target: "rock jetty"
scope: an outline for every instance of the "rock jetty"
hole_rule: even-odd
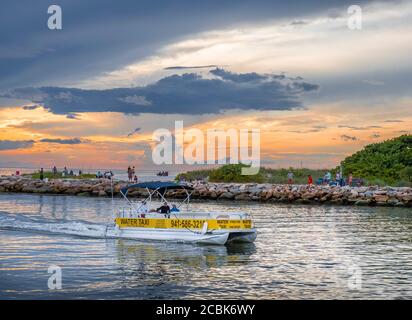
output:
[[[252,183],[245,184],[229,183],[197,183],[188,184],[194,188],[192,199],[243,201],[255,201],[279,203],[348,205],[373,206],[412,207],[412,188],[406,187],[381,187],[375,186],[353,187],[340,187],[297,185],[258,184]],[[0,176],[0,192],[54,194],[60,194],[82,196],[88,196],[111,197],[111,180],[103,179],[91,179],[87,180],[73,179],[55,179],[44,181],[25,177],[7,176]],[[128,184],[123,181],[117,181],[113,183],[113,196],[119,196],[121,188]],[[145,190],[136,189],[129,191],[128,197],[143,197],[147,194]],[[180,190],[171,190],[166,194],[170,198],[182,198],[186,194]]]

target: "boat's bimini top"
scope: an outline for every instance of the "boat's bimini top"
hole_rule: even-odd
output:
[[[166,190],[171,189],[185,189],[189,190],[193,189],[192,187],[185,185],[180,184],[173,182],[172,182],[150,181],[152,182],[148,182],[133,184],[122,188],[121,191],[124,195],[126,195],[129,189],[132,188],[140,188],[152,190],[156,190],[162,194],[164,194]]]

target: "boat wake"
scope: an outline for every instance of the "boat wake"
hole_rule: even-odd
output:
[[[51,234],[57,234],[78,236],[98,238],[106,238],[106,232],[107,226],[104,224],[99,224],[82,221],[76,221],[58,220],[33,217],[32,216],[28,217],[20,214],[11,214],[0,212],[0,230],[4,230],[25,231]]]

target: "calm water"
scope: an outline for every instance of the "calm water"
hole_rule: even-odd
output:
[[[13,194],[0,194],[0,299],[22,298],[51,299],[73,298],[136,299],[224,298],[233,299],[253,298],[276,299],[352,298],[387,299],[412,298],[412,210],[408,209],[313,206],[296,206],[265,204],[234,204],[230,202],[212,202],[194,203],[193,207],[199,209],[233,211],[242,210],[253,213],[259,233],[255,244],[224,246],[199,246],[195,245],[99,239],[98,232],[111,217],[111,199]],[[48,290],[47,282],[50,275],[47,271],[50,265],[59,265],[62,269],[63,288],[59,290]],[[114,206],[120,206],[120,201],[116,200]]]

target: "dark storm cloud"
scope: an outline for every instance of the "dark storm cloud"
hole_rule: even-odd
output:
[[[303,107],[300,98],[301,94],[319,89],[317,85],[285,78],[279,78],[278,75],[250,73],[239,74],[220,69],[215,69],[209,72],[216,77],[212,78],[205,78],[195,73],[189,73],[169,76],[147,86],[131,88],[120,88],[105,90],[86,90],[74,88],[45,87],[39,88],[21,88],[10,91],[6,97],[31,99],[34,103],[40,103],[47,109],[56,114],[75,114],[81,112],[119,112],[131,114],[148,113],[171,114],[214,114],[230,109],[253,110],[287,110]]]
[[[34,110],[38,108],[40,108],[40,106],[36,105],[29,105],[21,107],[25,110]]]
[[[312,126],[311,129],[303,130],[292,130],[288,132],[295,133],[303,134],[308,133],[314,133],[319,132],[326,129],[328,127],[321,125],[314,125],[316,126]]]
[[[7,150],[25,149],[30,148],[33,146],[34,142],[33,140],[23,140],[19,141],[5,140],[0,140],[0,151]]]
[[[66,118],[71,119],[79,120],[78,115],[73,113],[70,113],[66,115]]]
[[[113,71],[151,55],[164,46],[195,33],[268,20],[280,19],[294,21],[303,16],[334,10],[346,15],[346,10],[353,0],[314,0],[310,1],[302,0],[279,1],[267,0],[250,1],[246,0],[216,0],[200,1],[178,0],[171,1],[135,0],[126,0],[119,2],[107,0],[60,0],[57,4],[61,6],[63,15],[63,30],[51,30],[47,29],[47,7],[54,3],[49,0],[5,0],[1,2],[0,19],[0,90],[26,86],[62,85],[79,81],[100,75],[104,72]],[[368,0],[360,0],[356,4],[362,4]]]
[[[378,129],[383,127],[375,125],[361,127],[357,126],[344,125],[340,125],[337,127],[341,128],[345,128],[353,130],[360,130],[358,131],[373,129]]]
[[[319,132],[326,128],[327,127],[319,126],[313,126],[312,129],[304,130],[291,130],[287,132],[302,134],[310,133],[314,133]]]
[[[220,66],[214,65],[201,65],[197,66],[173,66],[164,68],[164,70],[177,70],[194,69],[213,68],[217,68]]]
[[[63,139],[57,138],[58,139],[44,138],[46,139],[42,139],[38,142],[48,143],[52,143],[70,145],[79,144],[83,142],[78,138],[67,139]]]
[[[341,135],[341,139],[345,141],[355,141],[358,139],[354,136],[344,135]]]
[[[131,132],[127,135],[127,137],[131,137],[132,136],[142,130],[141,129],[139,126],[138,128],[136,128]]]
[[[292,158],[296,158],[299,160],[302,158],[324,158],[335,157],[345,155],[341,153],[281,153],[283,152],[275,153],[272,152],[268,154],[267,155],[268,158],[276,160],[280,158],[290,159]]]
[[[304,20],[295,20],[291,22],[290,25],[304,25],[308,24],[308,22]]]

